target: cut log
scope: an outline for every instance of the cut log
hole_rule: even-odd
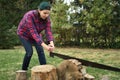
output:
[[[100,80],[109,80],[109,79],[108,75],[103,75],[102,79]]]
[[[82,67],[83,69],[82,63],[75,59],[67,59],[70,61],[75,64],[78,68],[78,69],[81,73]]]
[[[83,75],[87,74],[86,69],[86,67],[83,67],[81,70],[81,71]]]
[[[31,80],[58,80],[57,76],[56,67],[55,67],[52,65],[40,65],[38,66],[34,66],[31,70]]]
[[[24,70],[20,70],[16,71],[16,80],[27,80],[27,72]]]
[[[84,78],[84,80],[94,80],[95,78],[95,77],[91,75],[86,72],[86,68],[82,66],[82,63],[77,60],[73,59],[69,59],[69,61],[70,61],[76,65],[78,66],[78,70],[83,74]]]
[[[57,65],[57,71],[59,80],[81,80],[85,77],[82,75],[81,68],[81,63],[76,60],[72,59],[67,59],[69,60],[63,60],[59,65],[58,67]],[[80,65],[80,66],[79,67],[79,65]]]
[[[85,76],[84,74],[85,80],[94,80],[95,78],[95,77],[89,74],[85,74]]]
[[[82,63],[75,59],[67,59],[72,62],[76,65],[81,65]]]

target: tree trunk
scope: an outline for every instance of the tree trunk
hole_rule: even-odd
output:
[[[27,80],[27,72],[23,70],[20,70],[16,71],[16,80]]]
[[[40,66],[36,66],[31,69],[31,80],[59,80],[57,78],[56,67],[55,67],[52,65],[38,65]]]

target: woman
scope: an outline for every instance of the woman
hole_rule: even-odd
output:
[[[27,70],[33,53],[33,51],[32,45],[33,43],[37,51],[39,61],[41,65],[46,64],[46,61],[43,48],[51,52],[54,50],[54,46],[53,37],[51,30],[51,26],[50,17],[49,17],[51,5],[47,2],[43,2],[38,6],[38,10],[32,10],[27,12],[24,16],[20,22],[18,26],[17,33],[25,49],[26,53],[24,57],[23,63],[22,66],[22,70]],[[42,39],[41,33],[44,29],[45,31],[45,32],[47,39],[49,42],[49,44],[48,45],[44,43],[44,41]]]

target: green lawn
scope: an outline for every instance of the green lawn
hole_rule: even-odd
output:
[[[56,47],[55,52],[60,53],[71,56],[83,59],[89,60],[91,61],[100,63],[116,67],[120,68],[120,50],[108,49],[89,49],[73,48],[57,48]],[[0,50],[0,80],[15,80],[16,72],[16,71],[21,69],[21,66],[24,54],[25,53],[23,47],[17,47],[14,49],[4,50]],[[92,68],[90,67],[86,67],[87,71],[87,73],[91,74],[91,75],[95,76],[95,80],[99,80],[103,77],[101,76],[107,75],[110,79],[111,80],[120,80],[120,72],[116,72],[100,69]],[[50,64],[57,66],[62,60],[62,59],[56,57],[54,58],[49,57],[49,53],[46,51],[45,50],[47,61],[47,63]],[[37,55],[35,50],[34,49],[34,54],[31,60],[29,67],[28,73],[28,77],[30,77],[30,73],[31,71],[30,69],[34,66],[39,65]]]

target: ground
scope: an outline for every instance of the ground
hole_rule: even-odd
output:
[[[70,48],[56,48],[54,52],[60,53],[62,54],[71,56],[83,59],[88,60],[95,62],[96,62],[107,65],[120,68],[120,49],[88,49],[82,48],[84,49],[80,48],[72,48],[68,47]],[[14,49],[4,50],[0,50],[0,79],[3,80],[15,80],[15,72],[20,69],[21,69],[21,66],[23,58],[25,52],[23,48],[24,47],[19,46]],[[94,76],[95,76],[96,79],[94,80],[99,80],[105,75],[107,75],[110,79],[111,80],[120,80],[120,72],[109,71],[107,70],[100,69],[88,67],[85,66],[87,70],[87,72]],[[63,60],[57,57],[53,58],[49,57],[49,53],[46,51],[45,50],[47,61],[48,62],[46,63],[51,64],[56,66]],[[31,60],[28,72],[28,77],[30,77],[31,73],[30,75],[31,70],[30,70],[33,66],[38,65],[39,65],[37,55],[35,49],[34,50],[34,54]]]

